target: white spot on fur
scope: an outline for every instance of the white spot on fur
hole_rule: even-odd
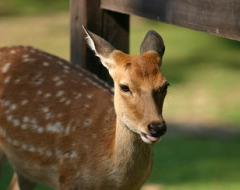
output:
[[[36,148],[32,145],[31,144],[28,148],[29,152],[35,152]]]
[[[62,61],[58,60],[57,62],[59,65],[63,65],[64,63]]]
[[[57,133],[61,132],[63,127],[61,123],[59,122],[54,123],[56,124],[50,124],[52,123],[47,124],[46,128],[48,132],[52,132]]]
[[[68,74],[70,71],[66,69],[64,69],[64,73]]]
[[[42,93],[41,89],[40,91],[39,89],[37,92],[38,95],[41,95]]]
[[[81,97],[83,96],[81,95],[83,94],[79,93],[73,98],[78,99]]]
[[[64,82],[60,80],[61,81],[56,82],[55,85],[56,86],[60,86],[64,84]]]
[[[61,158],[62,156],[63,155],[61,150],[57,150],[55,151],[55,155],[57,158]]]
[[[84,123],[83,122],[83,127],[88,127],[90,124],[91,126],[92,120],[93,119],[86,119]]]
[[[44,128],[42,127],[38,127],[37,130],[37,132],[41,134],[42,133],[44,132]]]
[[[45,118],[47,120],[52,118],[53,117],[51,113],[46,113]]]
[[[13,120],[13,116],[12,115],[8,115],[7,117],[7,121],[9,121],[9,122]]]
[[[27,144],[22,144],[21,147],[21,149],[25,150],[29,149],[28,148]]]
[[[27,104],[29,101],[25,99],[21,101],[21,105],[23,105],[23,106]]]
[[[74,151],[73,151],[70,156],[71,159],[77,158],[77,153]]]
[[[42,110],[45,114],[46,113],[50,111],[48,107],[43,107]]]
[[[6,137],[6,131],[4,129],[0,128],[0,133],[2,137]]]
[[[10,105],[10,101],[6,100],[2,100],[2,104],[5,108],[6,107]]]
[[[64,69],[67,70],[71,69],[70,68],[69,66],[65,65],[64,64]]]
[[[12,77],[8,76],[4,79],[4,83],[7,84],[10,82],[11,78]]]
[[[13,119],[13,125],[16,127],[20,125],[20,121],[17,119]]]
[[[23,118],[23,122],[27,123],[28,121],[29,123],[30,119],[28,116],[24,116]]]
[[[21,129],[26,130],[27,129],[27,125],[26,124],[22,124],[21,127]]]
[[[79,76],[82,77],[83,77],[83,74],[82,73],[78,73]]]
[[[56,93],[56,97],[62,97],[64,95],[64,91],[62,90],[61,90]]]
[[[92,99],[93,97],[93,95],[92,94],[88,94],[87,97],[88,99]]]
[[[28,54],[24,54],[23,53],[22,58],[28,58],[30,56]]]
[[[67,100],[66,99],[65,97],[62,98],[58,101],[61,102],[61,103]]]
[[[12,144],[12,139],[8,137],[7,138],[7,142],[10,144]]]
[[[11,63],[6,63],[2,68],[2,73],[7,73],[11,65]]]
[[[44,96],[44,98],[48,98],[51,97],[51,93],[46,93]]]
[[[43,64],[42,62],[43,66],[47,67],[48,65],[49,67],[49,63],[47,62],[43,62]]]
[[[12,143],[14,146],[19,146],[20,144],[17,140],[13,140]]]
[[[11,50],[10,53],[11,54],[15,54],[17,52],[15,50]]]
[[[10,107],[10,111],[11,110],[13,111],[17,109],[17,105],[16,104],[12,104]]]
[[[41,85],[43,83],[44,79],[37,79],[35,82],[36,85]]]
[[[55,78],[54,76],[52,80],[55,81],[55,82],[60,80],[60,77],[59,76],[55,76]]]
[[[14,80],[14,83],[17,84],[21,82],[21,80],[22,79],[18,78]]]
[[[68,124],[65,130],[65,133],[67,136],[70,132],[71,126],[72,125]]]
[[[66,105],[70,105],[71,104],[71,100],[67,100],[65,103]]]

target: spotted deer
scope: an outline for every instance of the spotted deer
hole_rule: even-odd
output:
[[[152,144],[157,143],[166,131],[166,125],[162,115],[162,108],[169,84],[160,69],[165,48],[162,38],[157,32],[153,31],[148,32],[140,47],[140,55],[132,56],[115,49],[112,45],[100,37],[89,31],[85,30],[88,44],[108,70],[114,82],[114,90],[108,85],[89,72],[65,61],[65,60],[28,46],[4,47],[0,49],[0,149],[6,156],[16,172],[20,189],[25,190],[32,190],[36,183],[41,183],[53,188],[61,190],[88,190],[92,189],[99,190],[136,190],[140,188],[151,173],[152,163]]]

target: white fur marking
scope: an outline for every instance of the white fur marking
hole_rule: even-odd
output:
[[[64,82],[60,80],[61,81],[56,82],[55,85],[56,86],[60,86],[64,84]]]
[[[14,119],[13,121],[13,125],[16,127],[20,125],[20,121],[18,119]]]
[[[56,93],[56,97],[62,97],[64,95],[64,91],[62,90],[61,90]]]
[[[4,79],[4,83],[6,84],[10,82],[11,78],[12,77],[8,76]]]
[[[17,52],[15,50],[11,50],[10,53],[11,54],[15,54]]]
[[[51,97],[51,93],[46,93],[44,96],[44,98],[48,98]]]
[[[29,101],[25,99],[21,101],[21,105],[23,105],[23,106],[27,104],[28,102]]]
[[[47,67],[48,65],[49,67],[49,63],[47,62],[43,62],[43,66]]]
[[[6,63],[2,68],[2,73],[7,73],[11,65],[11,63]]]
[[[87,127],[92,123],[92,119],[86,119],[83,125],[83,127]]]
[[[27,123],[27,122],[31,121],[30,120],[28,116],[24,116],[23,118],[23,122]]]
[[[45,114],[46,113],[50,111],[48,107],[43,107],[42,110]]]
[[[12,104],[10,107],[10,111],[11,109],[12,111],[17,109],[17,105],[16,104]]]

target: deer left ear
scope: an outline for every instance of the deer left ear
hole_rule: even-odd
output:
[[[100,59],[103,65],[108,69],[112,67],[114,62],[114,61],[112,58],[112,54],[115,49],[111,44],[102,38],[95,34],[89,31],[83,27],[83,29],[85,32],[87,36],[86,39],[89,46],[95,53]]]
[[[140,54],[143,54],[147,52],[148,51],[153,51],[157,52],[160,57],[162,58],[164,54],[165,50],[165,47],[164,42],[161,36],[156,32],[152,30],[146,34],[146,35],[141,45],[140,50]]]

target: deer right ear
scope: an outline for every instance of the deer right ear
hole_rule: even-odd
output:
[[[165,47],[164,42],[161,36],[156,32],[152,30],[148,32],[145,37],[141,45],[140,50],[140,54],[143,54],[147,52],[148,51],[153,51],[157,52],[160,57],[163,57],[163,55],[165,51]]]
[[[112,54],[115,49],[111,44],[102,38],[95,34],[89,31],[83,27],[83,29],[85,32],[87,36],[86,39],[89,46],[95,53],[100,59],[103,65],[108,69],[110,69],[113,65],[114,61],[111,57]]]

